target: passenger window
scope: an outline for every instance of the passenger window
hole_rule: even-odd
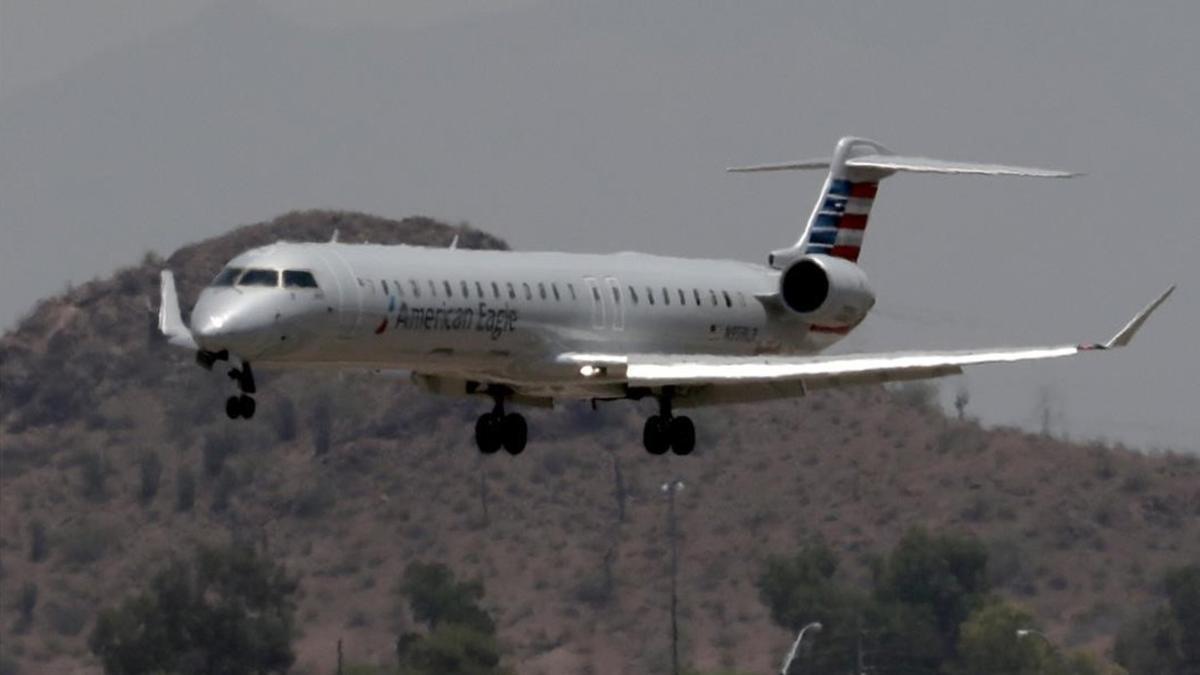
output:
[[[745,307],[746,305],[746,301],[744,293],[738,290],[737,294],[740,306]]]
[[[291,270],[286,270],[283,274],[283,286],[290,288],[318,288],[318,285],[312,273],[307,271]]]
[[[722,290],[721,292],[722,294],[727,308],[731,308],[733,305],[730,295],[727,291]]]
[[[532,300],[532,292],[529,284],[523,282],[522,284],[525,298],[527,301]]]
[[[666,287],[662,287],[662,293],[663,301],[664,305],[670,305],[670,296],[668,291]]]
[[[682,306],[686,306],[686,295],[682,289],[677,289],[678,293],[679,303]]]
[[[712,306],[718,306],[717,296],[714,290],[709,289],[710,298]]]
[[[432,280],[427,280],[428,285],[430,292],[431,297],[437,298],[437,290],[435,282]]]
[[[650,287],[646,287],[646,296],[649,304],[653,306],[655,302],[653,291]]]
[[[554,298],[556,302],[560,302],[561,300],[560,294],[556,284],[552,282],[551,288]]]
[[[218,274],[211,283],[210,286],[215,287],[228,287],[233,286],[238,276],[243,272],[243,268],[239,268],[227,267]]]
[[[572,283],[568,283],[568,288],[572,301],[577,300],[576,292],[574,287]]]
[[[443,287],[447,298],[453,298],[452,289],[450,282],[443,280]]]
[[[614,285],[615,286],[611,286],[611,290],[613,298],[615,304],[620,305],[620,292],[618,287]]]
[[[485,296],[484,290],[481,282],[475,281],[475,286],[477,293],[478,298],[482,300]]]
[[[402,298],[404,297],[404,292],[402,284],[397,280],[393,280],[393,287],[395,290],[397,295]]]
[[[638,304],[638,297],[634,287],[630,286],[629,285],[628,289],[631,300],[634,305]]]
[[[494,282],[490,282],[493,293],[495,299],[500,299],[501,296],[498,284]]]
[[[701,306],[702,302],[699,290],[694,288],[693,290],[694,298],[696,306]]]
[[[599,291],[596,286],[592,286],[592,290],[594,299],[597,302],[601,301],[601,296]]]
[[[547,294],[545,286],[543,282],[538,282],[538,288],[541,301],[542,300],[547,300]]]
[[[388,288],[386,280],[381,280],[380,282],[384,294],[387,295],[389,294]]]
[[[509,298],[514,300],[517,298],[515,288],[512,282],[506,282],[507,289]]]
[[[278,286],[278,280],[279,274],[277,270],[255,269],[250,269],[245,272],[238,281],[238,286],[250,286],[273,287]]]
[[[469,287],[468,282],[464,281],[460,281],[461,294],[463,298],[470,298]]]
[[[420,287],[417,281],[410,279],[410,285],[412,292],[414,298],[420,298],[421,294],[420,291]]]

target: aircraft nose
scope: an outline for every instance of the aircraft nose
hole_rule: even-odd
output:
[[[204,290],[196,303],[191,319],[192,333],[203,348],[211,350],[228,349],[235,351],[243,350],[260,337],[263,330],[270,327],[272,313],[265,314],[250,298],[228,291],[217,294]]]

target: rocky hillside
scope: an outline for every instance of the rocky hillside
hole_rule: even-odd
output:
[[[297,672],[329,672],[339,638],[350,661],[387,662],[396,633],[412,625],[393,589],[401,571],[412,560],[447,561],[460,575],[482,579],[513,668],[524,674],[664,672],[669,646],[666,511],[659,484],[680,477],[682,653],[687,664],[764,671],[774,668],[791,637],[772,625],[753,587],[763,559],[820,535],[841,552],[849,578],[866,576],[866,559],[889,548],[911,525],[975,533],[991,547],[991,575],[1002,592],[1032,610],[1060,643],[1104,651],[1121,620],[1155,597],[1158,574],[1168,566],[1200,560],[1200,460],[1171,454],[1152,456],[1099,445],[1079,445],[948,418],[917,388],[897,393],[875,388],[834,391],[799,400],[702,411],[695,415],[702,441],[693,457],[650,457],[640,449],[640,422],[651,404],[564,405],[555,411],[529,411],[532,441],[525,455],[480,457],[473,446],[470,427],[487,402],[435,398],[393,379],[349,374],[260,374],[259,414],[251,423],[227,421],[221,405],[231,386],[220,372],[205,372],[155,338],[149,305],[156,304],[158,270],[175,269],[186,307],[227,258],[246,248],[280,239],[325,240],[338,228],[341,240],[445,245],[457,234],[463,247],[505,248],[504,242],[471,229],[418,218],[395,221],[348,213],[302,211],[178,250],[166,262],[155,257],[40,303],[0,344],[0,638],[5,666],[23,672],[96,672],[85,642],[96,609],[124,597],[169,555],[187,551],[192,542],[233,537],[255,542],[286,563],[302,582]],[[36,605],[27,622],[16,599],[36,584]]]

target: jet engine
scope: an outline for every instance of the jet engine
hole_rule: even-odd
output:
[[[780,278],[780,296],[785,306],[809,323],[831,327],[851,327],[862,321],[875,303],[875,296],[862,269],[848,260],[819,254],[801,257],[785,269]]]

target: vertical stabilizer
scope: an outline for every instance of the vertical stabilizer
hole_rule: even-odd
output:
[[[860,156],[891,155],[890,151],[874,141],[846,136],[838,142],[830,164],[830,169],[818,200],[814,206],[804,231],[794,247],[804,254],[823,254],[857,262],[861,249],[870,212],[878,190],[879,180],[889,173],[875,168],[859,168],[846,165],[847,161]]]

